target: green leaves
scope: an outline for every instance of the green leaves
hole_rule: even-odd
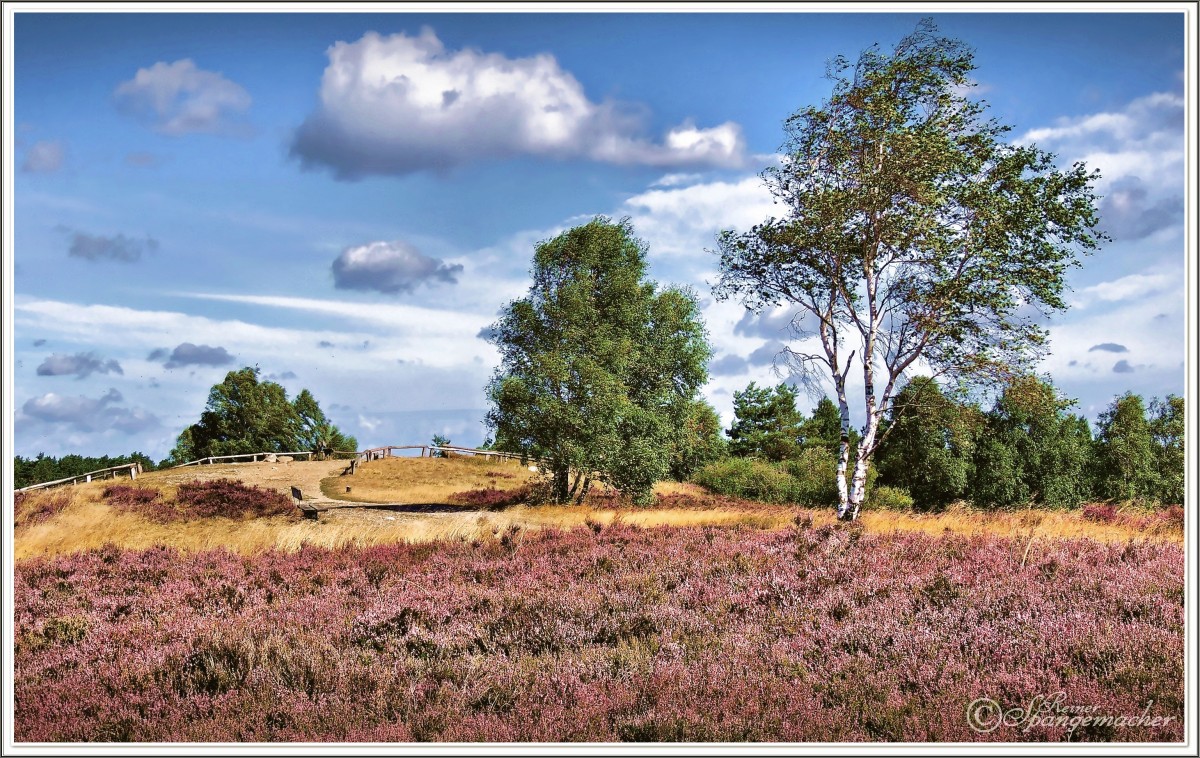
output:
[[[207,403],[199,421],[182,431],[170,456],[178,463],[205,457],[265,452],[340,450],[357,450],[355,438],[345,436],[327,419],[316,400],[307,389],[301,391],[294,402],[288,400],[286,390],[274,381],[259,381],[259,368],[248,367],[227,373],[223,381],[210,389]]]
[[[496,447],[552,461],[554,498],[561,503],[573,495],[566,471],[595,472],[601,479],[638,499],[648,499],[653,482],[666,477],[680,442],[678,431],[692,412],[689,404],[699,387],[707,381],[707,362],[711,353],[693,292],[669,288],[659,292],[653,282],[645,281],[645,249],[626,220],[614,223],[602,216],[537,245],[528,297],[512,302],[491,330],[502,361],[488,388],[492,406],[486,421],[496,432]]]

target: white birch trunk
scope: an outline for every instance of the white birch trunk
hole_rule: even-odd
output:
[[[847,475],[850,453],[850,431],[849,408],[845,392],[844,382],[839,380],[836,384],[841,422],[841,433],[837,471],[837,484],[839,501],[837,514],[839,518],[845,518],[851,506],[850,492],[847,483]]]

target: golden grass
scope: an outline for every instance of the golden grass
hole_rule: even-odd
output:
[[[516,526],[529,529],[552,528],[571,529],[589,522],[601,524],[623,523],[642,527],[711,525],[769,529],[787,528],[797,516],[810,519],[814,528],[837,523],[832,509],[811,510],[758,504],[744,510],[722,504],[704,508],[615,508],[604,506],[515,506],[498,512],[483,512],[463,506],[461,512],[401,512],[326,501],[317,503],[323,509],[319,521],[301,520],[298,515],[239,520],[216,518],[162,524],[107,506],[101,493],[113,480],[32,493],[20,507],[18,516],[32,512],[43,498],[68,498],[65,509],[38,524],[19,517],[13,547],[16,559],[99,548],[108,543],[135,550],[165,544],[188,552],[223,547],[245,555],[270,549],[295,550],[306,544],[331,548],[450,539],[477,539]],[[146,473],[135,484],[159,489],[169,498],[180,483],[197,479],[229,478],[286,492],[289,483],[303,487],[308,498],[322,490],[328,498],[345,498],[345,483],[353,487],[350,496],[365,502],[446,504],[451,493],[493,486],[512,490],[536,476],[516,463],[498,463],[465,457],[452,459],[387,459],[364,464],[354,476],[339,477],[343,462],[219,465]],[[1038,541],[1081,537],[1106,542],[1141,540],[1183,542],[1183,530],[1161,526],[1143,531],[1121,523],[1107,524],[1085,520],[1080,512],[1042,511],[984,512],[957,505],[941,513],[923,514],[889,511],[864,511],[859,522],[868,533],[919,532],[930,534],[988,535],[1013,538],[1035,546]],[[704,495],[706,491],[694,484],[660,483],[655,489],[660,494]],[[511,479],[486,476],[491,470],[516,475]]]
[[[518,462],[500,462],[481,457],[462,456],[453,458],[388,458],[360,464],[353,476],[329,476],[320,481],[321,492],[328,498],[353,502],[376,503],[450,504],[450,495],[471,490],[495,488],[501,490],[517,489],[538,475]]]

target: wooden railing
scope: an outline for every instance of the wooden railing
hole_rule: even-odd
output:
[[[135,479],[142,470],[141,463],[133,462],[86,473],[53,481],[40,483],[14,490],[17,492],[23,492],[63,485],[73,484],[116,477],[122,472],[128,472],[130,480]]]
[[[251,462],[258,462],[259,458],[266,460],[269,456],[295,458],[303,456],[306,461],[311,460],[318,453],[311,451],[297,451],[295,452],[266,452],[211,456],[176,465],[170,468],[177,468],[196,465],[209,465],[221,462],[236,462],[242,459],[251,459]],[[331,451],[331,456],[356,456],[360,454],[355,451]]]
[[[369,449],[356,453],[357,461],[367,461],[393,457],[393,451],[408,450],[421,450],[419,457],[433,457],[435,452],[446,452],[476,456],[493,457],[503,461],[514,460],[522,460],[541,464],[540,460],[530,458],[521,454],[502,451],[484,450],[447,445],[389,445]]]

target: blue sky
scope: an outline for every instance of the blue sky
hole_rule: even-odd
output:
[[[730,423],[733,392],[752,381],[777,383],[771,364],[787,312],[749,316],[739,304],[713,301],[715,231],[746,228],[775,212],[758,175],[782,142],[782,122],[791,112],[829,96],[824,63],[839,54],[852,58],[874,41],[890,48],[923,13],[373,14],[16,13],[13,113],[5,114],[15,142],[15,226],[13,323],[15,452],[167,454],[178,432],[199,418],[209,388],[232,369],[255,364],[294,394],[307,386],[338,425],[366,445],[425,441],[435,432],[467,445],[483,440],[484,387],[498,359],[479,335],[508,301],[524,294],[534,244],[596,214],[630,218],[648,247],[653,278],[696,288],[716,353],[705,395]],[[1019,139],[1100,169],[1103,223],[1115,240],[1070,274],[1072,308],[1051,323],[1052,353],[1042,367],[1093,421],[1115,395],[1129,389],[1149,397],[1184,391],[1184,18],[1182,13],[932,13],[941,31],[975,47],[977,94]]]

